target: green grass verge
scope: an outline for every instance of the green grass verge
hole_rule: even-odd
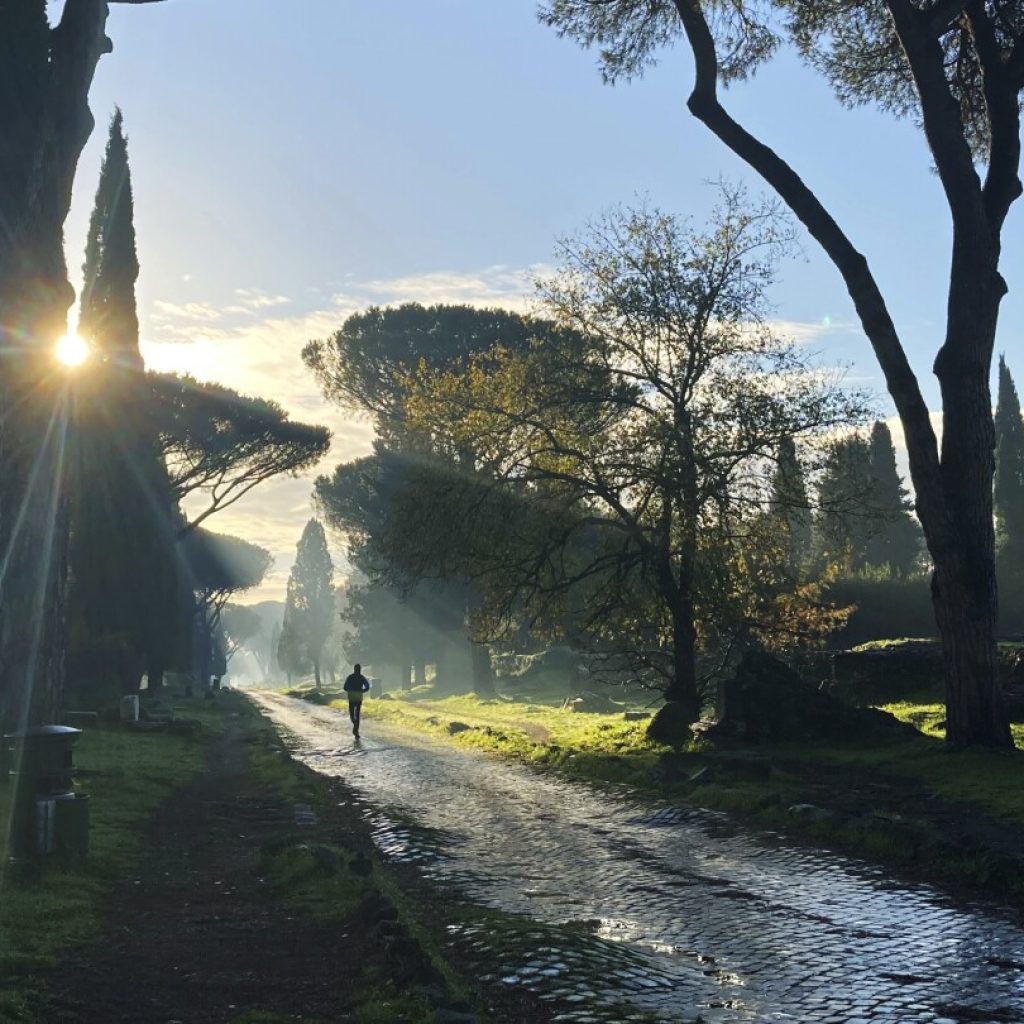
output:
[[[531,763],[561,768],[594,780],[645,785],[651,781],[661,753],[669,749],[646,740],[647,720],[625,721],[622,714],[584,713],[546,704],[488,700],[466,695],[430,699],[429,691],[412,691],[411,698],[369,699],[363,708],[367,721],[375,720],[399,725],[461,745],[516,758]],[[470,727],[453,736],[449,732],[453,722]],[[332,700],[331,705],[340,709],[347,707],[343,700]]]
[[[141,847],[146,825],[160,805],[202,768],[201,744],[196,738],[155,732],[133,732],[124,728],[101,726],[84,731],[74,750],[75,766],[82,771],[76,790],[89,794],[91,823],[88,858],[81,866],[67,867],[48,861],[41,870],[30,870],[9,863],[12,788],[6,785],[0,792],[0,818],[5,824],[0,861],[0,1023],[36,1020],[39,1006],[45,998],[31,974],[36,968],[53,963],[59,952],[97,937],[102,919],[104,896],[113,884],[129,876]]]

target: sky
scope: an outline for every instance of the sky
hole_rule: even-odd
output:
[[[112,4],[108,28],[115,50],[101,61],[90,99],[98,124],[79,165],[65,242],[73,282],[77,278],[110,115],[120,105],[129,139],[141,271],[138,286],[143,353],[151,369],[185,372],[281,402],[296,419],[327,424],[335,434],[331,452],[311,474],[266,483],[206,525],[264,545],[276,558],[269,579],[248,600],[281,598],[300,532],[309,516],[312,478],[370,450],[370,425],[326,403],[298,356],[308,339],[328,336],[358,309],[403,301],[458,302],[528,308],[534,278],[553,266],[555,243],[613,206],[644,201],[702,224],[715,201],[714,181],[723,177],[761,193],[757,178],[685,110],[693,69],[684,46],[666,52],[641,81],[609,87],[602,84],[595,57],[536,21],[536,0],[301,0],[167,0],[155,5]],[[822,81],[787,55],[724,95],[729,110],[781,153],[822,198],[873,266],[930,405],[940,407],[931,362],[942,337],[950,235],[948,213],[921,134],[914,125],[865,108],[843,111]],[[880,374],[837,273],[806,237],[801,255],[784,265],[772,294],[779,326],[830,362],[849,365],[848,380],[876,390],[880,415],[892,414]],[[1017,380],[1024,385],[1024,245],[1019,208],[1006,223],[1003,270],[1011,291],[1003,303],[999,343]],[[342,545],[332,538],[340,582],[345,571]]]

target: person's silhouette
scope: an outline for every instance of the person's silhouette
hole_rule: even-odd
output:
[[[358,741],[361,715],[361,708],[364,694],[369,690],[370,684],[366,677],[361,674],[361,664],[355,663],[353,672],[345,680],[343,688],[347,695],[349,714],[352,724],[354,737]]]

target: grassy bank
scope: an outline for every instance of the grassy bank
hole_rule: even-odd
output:
[[[86,962],[131,915],[132,881],[144,869],[167,875],[168,885],[180,885],[182,873],[202,872],[202,854],[198,845],[186,857],[153,847],[152,825],[161,809],[213,788],[221,804],[236,792],[244,803],[291,811],[292,805],[308,806],[326,822],[337,809],[337,795],[328,782],[287,757],[276,731],[240,696],[223,692],[216,701],[182,701],[198,726],[190,736],[101,724],[84,731],[75,748],[76,789],[91,796],[90,853],[83,864],[8,865],[0,881],[0,1024],[34,1024],[56,1018],[52,974],[69,955]],[[241,842],[236,863],[240,874],[248,868],[263,881],[267,905],[279,904],[284,912],[322,924],[359,944],[351,1019],[356,1024],[433,1024],[439,1007],[470,998],[469,991],[445,962],[435,937],[418,921],[417,908],[375,858],[369,836],[358,819],[332,831],[328,842],[311,842],[309,831],[284,827],[253,851]],[[295,1021],[295,1016],[254,1010],[232,1018],[232,1023]],[[218,783],[223,764],[246,767],[240,782]],[[9,822],[12,792],[0,789],[0,811]],[[165,950],[193,939],[168,935],[163,921]],[[210,832],[194,836],[197,844],[210,842]],[[216,819],[218,831],[237,831]]]
[[[445,742],[476,748],[595,781],[628,784],[649,795],[686,800],[710,809],[727,810],[770,829],[781,829],[802,840],[881,861],[912,876],[980,888],[1024,903],[1024,756],[1013,752],[948,751],[942,741],[942,706],[904,703],[885,709],[918,728],[919,735],[868,745],[766,744],[745,755],[701,749],[697,744],[678,752],[651,743],[645,738],[646,721],[626,721],[622,714],[580,713],[552,705],[478,699],[474,695],[434,698],[427,688],[366,703],[365,717],[415,730]],[[343,700],[306,693],[314,699],[343,708]],[[1024,746],[1024,727],[1016,726],[1017,745]]]
[[[335,925],[340,933],[358,935],[363,963],[354,998],[353,1024],[433,1024],[438,1014],[438,1003],[462,1005],[468,1010],[477,996],[449,965],[435,931],[426,925],[419,902],[410,896],[377,857],[364,827],[350,820],[342,832],[333,828],[327,841],[314,840],[290,830],[261,844],[259,870],[276,897],[292,910],[311,919]],[[338,813],[338,791],[330,781],[288,757],[276,730],[247,701],[237,709],[246,737],[250,772],[262,791],[292,804],[310,807],[319,818],[329,820]]]
[[[113,884],[129,874],[142,849],[146,825],[158,807],[179,787],[194,777],[202,767],[202,732],[216,727],[207,714],[207,721],[194,736],[133,732],[125,728],[99,725],[83,732],[73,752],[78,774],[75,789],[90,794],[91,823],[88,858],[80,865],[67,867],[49,863],[42,871],[9,864],[12,787],[6,784],[0,792],[0,815],[5,823],[0,900],[0,1021],[33,1020],[42,994],[36,975],[38,969],[52,964],[60,952],[93,939],[99,934],[105,908],[104,899]]]

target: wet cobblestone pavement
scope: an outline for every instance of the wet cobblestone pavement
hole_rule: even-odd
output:
[[[454,928],[450,941],[469,958],[485,950],[505,966],[501,978],[576,1007],[559,1018],[577,1024],[635,1019],[702,1020],[713,1023],[788,1021],[846,1024],[1024,1024],[1024,926],[991,907],[958,904],[928,886],[902,887],[871,866],[831,854],[790,847],[778,838],[749,835],[718,815],[676,807],[653,808],[628,797],[366,722],[361,747],[348,742],[345,715],[273,694],[253,694],[270,716],[294,735],[295,755],[320,772],[341,778],[366,801],[377,845],[388,859],[417,861],[428,874],[454,884],[476,904],[533,918],[538,926],[498,935],[483,927]],[[570,922],[594,922],[592,931],[554,928]]]

